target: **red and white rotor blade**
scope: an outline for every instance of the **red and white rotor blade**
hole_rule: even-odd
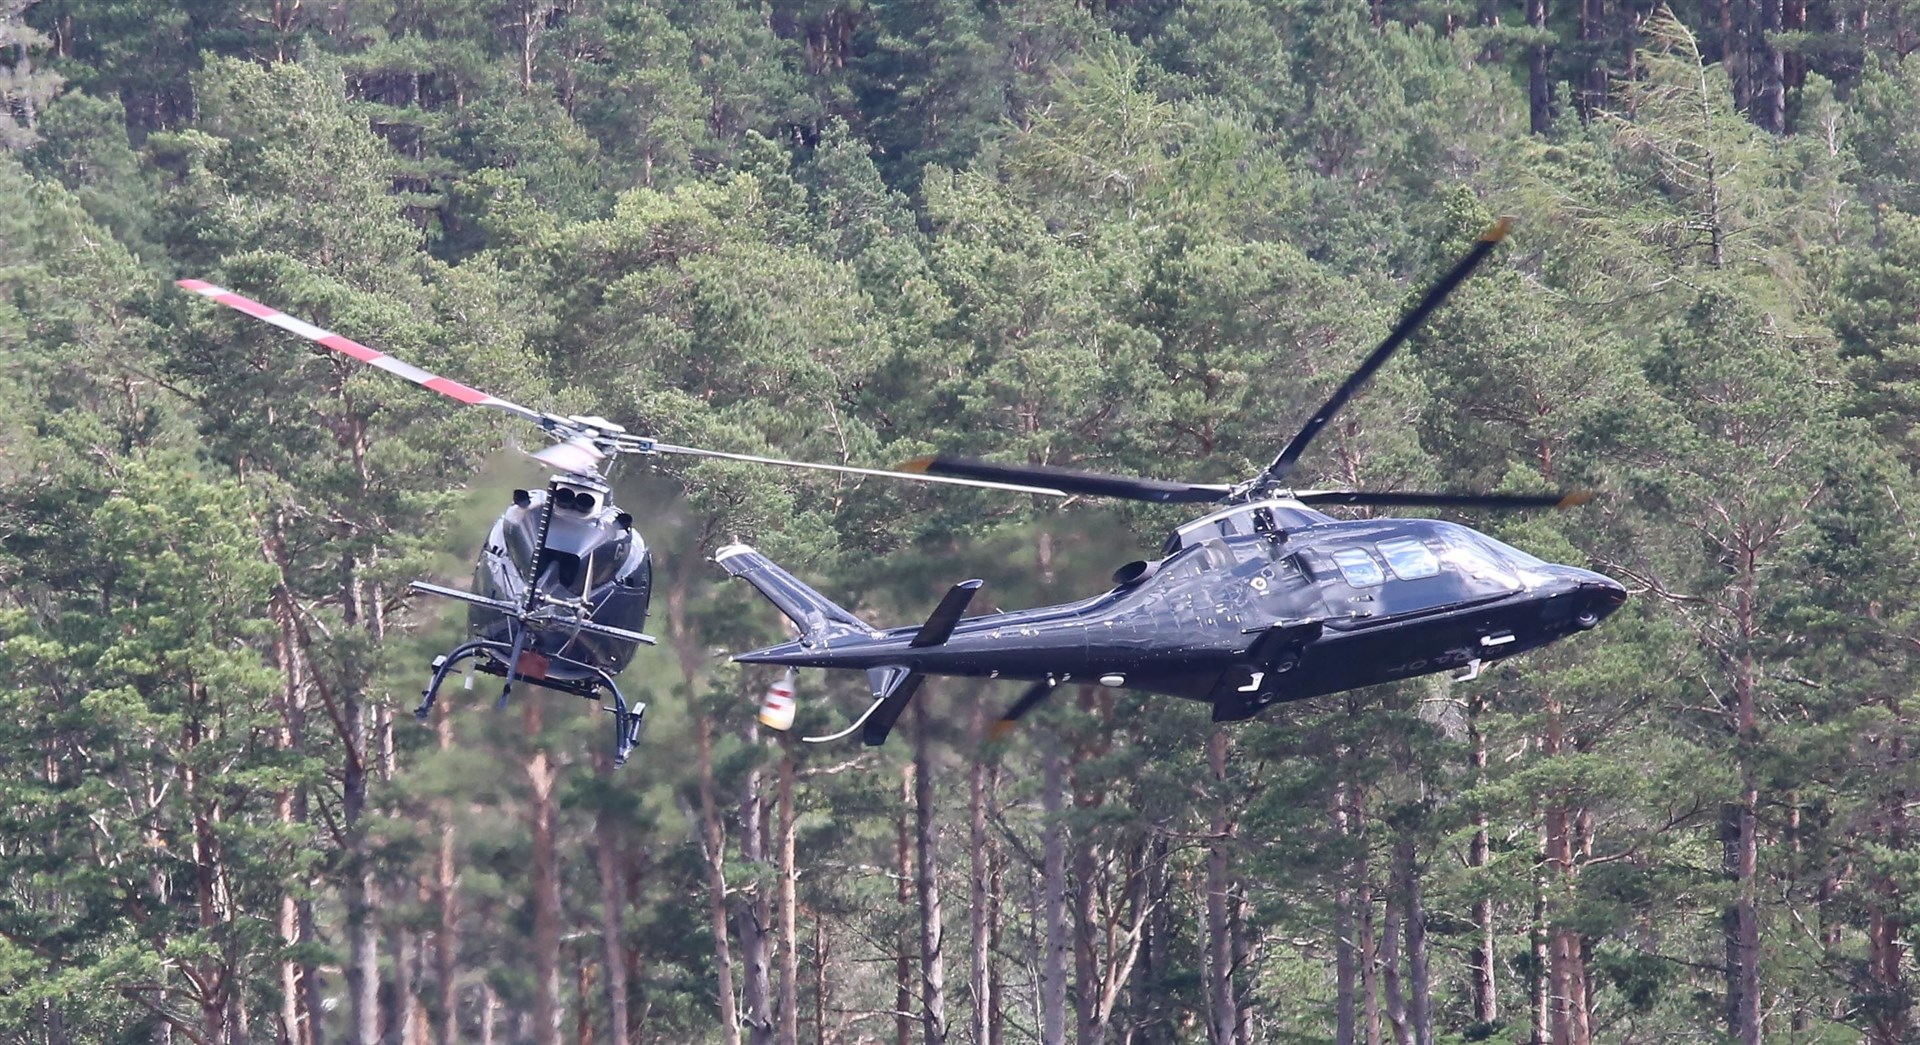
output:
[[[346,356],[375,367],[465,404],[491,407],[545,425],[547,418],[541,413],[431,373],[345,337],[318,327],[217,286],[195,279],[176,280],[178,286],[252,317],[259,319]]]

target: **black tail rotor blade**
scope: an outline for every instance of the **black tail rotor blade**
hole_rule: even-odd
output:
[[[1567,508],[1585,504],[1593,498],[1593,492],[1582,490],[1533,495],[1344,490],[1298,491],[1291,496],[1302,503],[1386,507],[1405,507],[1409,506],[1507,509],[1530,508]]]
[[[1512,220],[1503,216],[1479,238],[1470,251],[1455,264],[1399,322],[1386,337],[1308,421],[1260,477],[1260,485],[1280,484],[1292,470],[1296,461],[1316,436],[1415,330],[1484,259],[1507,234]]]
[[[990,738],[998,740],[1010,735],[1016,722],[1042,703],[1053,691],[1056,687],[1055,683],[1045,680],[1032,684],[1020,697],[990,728]]]
[[[1067,493],[1164,503],[1209,503],[1225,499],[1232,491],[1232,487],[1218,484],[1196,484],[1113,475],[1036,465],[1013,465],[955,456],[938,455],[914,459],[901,465],[899,470],[990,483],[1043,488]]]

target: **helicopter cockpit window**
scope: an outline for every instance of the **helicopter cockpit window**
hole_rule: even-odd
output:
[[[1443,557],[1452,569],[1478,581],[1495,584],[1506,590],[1519,590],[1522,586],[1521,572],[1526,570],[1528,560],[1541,566],[1546,565],[1533,557],[1469,529],[1451,524],[1435,523],[1438,533],[1446,548]]]
[[[1348,584],[1356,588],[1376,586],[1384,582],[1384,574],[1378,563],[1364,549],[1349,548],[1338,550],[1332,553],[1333,560]]]
[[[625,539],[608,542],[589,557],[590,566],[588,585],[589,591],[614,580],[626,557],[628,545]]]
[[[1481,539],[1516,566],[1544,569],[1551,567],[1549,563],[1533,555],[1515,547],[1482,534]]]
[[[1439,559],[1421,540],[1410,538],[1378,542],[1376,546],[1394,575],[1401,580],[1413,580],[1436,576],[1440,571]]]

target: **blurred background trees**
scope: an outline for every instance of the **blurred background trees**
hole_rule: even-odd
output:
[[[19,1041],[1208,1042],[1911,1040],[1920,870],[1906,821],[1912,794],[1920,281],[1920,18],[1903,2],[1039,0],[0,0],[0,1029]],[[892,747],[802,746],[752,720],[769,676],[718,655],[778,638],[776,615],[704,561],[717,545],[746,538],[873,620],[915,620],[953,579],[980,575],[1004,608],[1093,593],[1122,561],[1151,553],[1180,512],[777,473],[719,462],[626,463],[615,478],[659,558],[652,649],[622,683],[651,706],[646,744],[622,771],[606,764],[604,723],[567,698],[528,690],[509,714],[454,698],[424,727],[401,715],[460,615],[404,594],[414,576],[457,577],[510,489],[541,478],[513,449],[533,437],[194,302],[167,281],[206,277],[485,389],[705,446],[883,466],[936,448],[1204,481],[1249,475],[1466,239],[1502,212],[1520,229],[1304,462],[1318,481],[1606,492],[1571,513],[1469,520],[1534,552],[1627,579],[1637,595],[1603,630],[1456,686],[1438,678],[1302,703],[1223,729],[1200,706],[1120,692],[1067,692],[1009,743],[981,737],[1008,693],[963,680],[930,685]],[[821,732],[862,702],[857,680],[803,673],[798,733]]]

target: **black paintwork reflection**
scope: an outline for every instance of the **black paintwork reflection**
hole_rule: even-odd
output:
[[[911,648],[919,626],[874,631],[748,547],[734,546],[715,555],[725,568],[753,583],[801,626],[802,639],[739,655],[741,661],[817,667],[866,668],[902,665],[923,673],[1027,680],[1094,681],[1211,702],[1217,719],[1243,718],[1276,701],[1296,699],[1509,657],[1594,625],[1624,601],[1624,588],[1602,574],[1543,562],[1463,526],[1435,520],[1339,520],[1282,503],[1239,506],[1184,526],[1167,543],[1176,550],[1158,562],[1123,566],[1114,589],[1083,602],[963,619],[944,644]],[[1334,563],[1342,551],[1363,553],[1379,566],[1380,583],[1355,586]],[[1396,555],[1403,578],[1379,547],[1384,542]]]

